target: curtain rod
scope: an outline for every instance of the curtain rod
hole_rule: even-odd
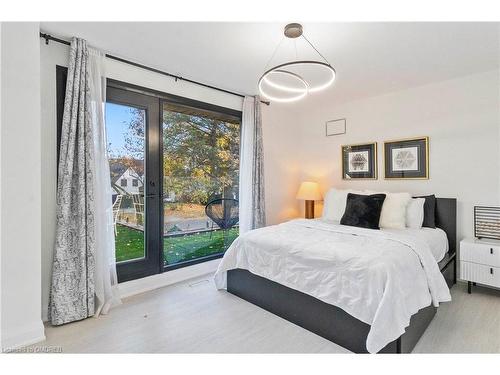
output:
[[[170,77],[177,81],[179,80],[187,82],[200,86],[212,89],[243,98],[245,97],[245,95],[220,88],[196,81],[179,76],[144,65],[109,54],[105,54],[106,58],[112,59],[124,63],[150,71]],[[49,34],[40,32],[40,38],[45,39],[45,44],[49,45],[49,41],[54,41],[66,45],[72,45],[69,41],[54,37]],[[268,105],[270,104],[270,102],[261,100],[261,103]]]

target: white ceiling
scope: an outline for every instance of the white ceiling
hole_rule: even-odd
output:
[[[500,56],[499,23],[304,23],[304,33],[309,39],[336,69],[337,79],[329,94],[334,99],[344,101],[383,93],[489,70],[498,69]],[[205,22],[125,23],[41,22],[41,30],[54,36],[68,39],[77,36],[87,39],[90,44],[109,53],[182,76],[227,89],[248,94],[257,93],[257,81],[276,47],[282,39],[283,23],[209,23]],[[295,49],[292,40],[285,39],[271,65],[295,58]],[[297,47],[299,58],[314,57],[311,48],[299,40]]]

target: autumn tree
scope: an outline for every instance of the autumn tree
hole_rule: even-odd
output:
[[[238,122],[212,116],[201,116],[165,110],[163,114],[163,171],[164,179],[163,184],[164,194],[175,193],[176,201],[202,204],[206,204],[209,199],[216,197],[237,197],[238,183],[240,126]],[[144,160],[145,134],[144,123],[145,125],[144,111],[140,109],[130,109],[132,116],[131,120],[127,123],[127,131],[125,135],[125,146],[126,154],[119,157],[120,162],[136,170],[138,162]],[[141,175],[141,181],[144,174],[142,170],[137,170]]]
[[[129,109],[131,117],[129,121],[123,121],[123,126],[125,130],[124,137],[124,150],[114,148],[112,143],[108,144],[110,167],[113,188],[122,194],[126,195],[127,193],[119,184],[113,183],[113,179],[116,178],[127,169],[131,169],[133,177],[140,181],[140,186],[144,186],[144,171],[145,131],[145,111],[140,109],[131,108]]]
[[[206,204],[209,199],[216,197],[233,197],[237,195],[238,185],[240,127],[238,123],[207,116],[200,116],[171,111],[163,111],[163,157],[164,189],[167,192],[173,191],[179,201]]]

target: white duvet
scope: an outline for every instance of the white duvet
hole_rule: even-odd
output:
[[[322,301],[336,306],[371,326],[365,346],[370,353],[375,353],[404,333],[412,315],[422,308],[451,300],[449,290],[427,243],[410,234],[365,229],[328,223],[317,220],[298,219],[248,232],[235,240],[224,256],[215,275],[215,282],[218,289],[227,288],[226,277],[228,270],[239,268],[248,270],[255,274],[312,296]]]

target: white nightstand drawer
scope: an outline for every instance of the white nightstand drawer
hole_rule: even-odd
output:
[[[481,283],[482,284],[498,287],[500,287],[500,267],[493,267],[485,265],[461,261],[460,264],[460,277],[464,280]]]
[[[482,243],[462,242],[460,249],[460,260],[463,261],[477,263],[491,266],[496,267],[500,267],[500,246],[486,243]]]

